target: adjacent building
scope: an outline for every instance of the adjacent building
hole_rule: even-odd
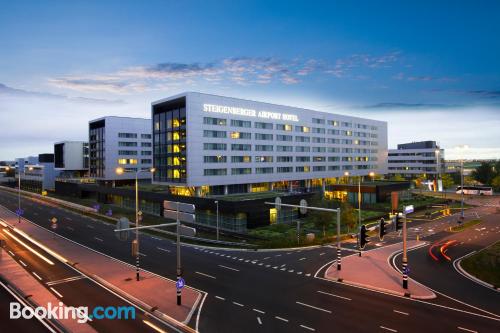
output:
[[[109,116],[89,121],[89,177],[94,178],[101,184],[112,185],[123,183],[127,183],[134,179],[137,171],[151,168],[153,163],[152,148],[151,119]],[[151,175],[147,173],[139,173],[139,179],[150,179]],[[121,174],[117,174],[116,170],[119,166],[126,171]]]
[[[23,189],[41,193],[41,192],[55,189],[55,179],[60,172],[54,168],[54,154],[47,153],[45,154],[38,154],[37,163],[33,164],[25,164],[21,170],[21,186]],[[17,173],[15,178],[19,178],[19,173]]]
[[[444,149],[440,148],[436,141],[421,141],[417,142],[399,144],[396,149],[389,149],[388,156],[388,171],[389,175],[394,175],[399,174],[406,178],[410,178],[422,175],[425,177],[434,179],[439,174],[443,173],[445,170],[445,153]]]
[[[291,191],[325,186],[336,181],[347,173],[351,176],[363,176],[371,173],[382,174],[387,173],[387,122],[248,100],[191,92],[187,92],[152,103],[153,137],[153,164],[156,169],[153,182],[169,186],[173,194],[195,196],[220,195],[278,190]]]
[[[61,172],[59,176],[66,178],[74,178],[83,177],[88,174],[89,162],[89,153],[88,142],[80,141],[62,141],[54,144],[54,160],[55,168]]]

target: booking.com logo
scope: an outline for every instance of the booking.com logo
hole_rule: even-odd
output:
[[[136,309],[131,306],[106,306],[108,307],[97,306],[90,312],[88,307],[82,306],[78,307],[66,306],[60,301],[58,305],[54,306],[49,302],[46,307],[39,307],[33,308],[25,306],[17,302],[10,302],[10,319],[17,319],[21,318],[26,319],[31,319],[34,317],[38,319],[76,319],[78,323],[85,323],[95,319],[99,320],[104,319],[116,320],[127,319],[135,319],[136,315]]]

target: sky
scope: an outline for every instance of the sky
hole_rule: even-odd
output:
[[[152,101],[185,91],[198,91],[388,121],[390,149],[400,143],[434,139],[446,149],[446,158],[500,158],[500,1],[238,1],[138,1],[0,1],[0,161],[53,151],[53,142],[65,140],[88,140],[88,120],[108,115],[150,117],[150,105]],[[466,152],[455,147],[469,145]]]

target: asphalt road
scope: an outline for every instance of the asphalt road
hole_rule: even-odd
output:
[[[0,228],[0,234],[6,241],[5,251],[3,255],[9,255],[44,286],[50,292],[67,306],[87,306],[91,310],[98,306],[106,307],[111,306],[119,307],[131,305],[115,295],[110,291],[97,284],[68,265],[62,262],[35,244],[6,228]],[[145,324],[144,320],[152,322],[159,327],[163,327],[166,332],[171,330],[152,318],[146,316],[142,310],[136,307],[136,317],[124,320],[108,319],[93,320],[88,323],[99,332],[119,331],[124,332],[158,332]],[[54,264],[52,265],[36,255],[25,246],[19,243],[20,240]],[[9,325],[18,320],[11,320],[7,319],[7,324]]]
[[[335,259],[335,248],[329,246],[299,251],[278,251],[270,252],[211,250],[184,244],[182,251],[184,277],[189,285],[207,293],[196,326],[197,316],[193,316],[191,327],[197,327],[202,332],[333,332],[387,332],[461,332],[465,329],[482,332],[499,332],[500,321],[452,308],[352,287],[314,277],[321,267]],[[124,242],[118,241],[113,232],[114,226],[55,207],[23,200],[25,217],[49,229],[49,219],[55,215],[59,220],[57,233],[106,254],[132,264],[134,259],[130,257],[130,241]],[[169,278],[175,278],[175,246],[172,241],[142,234],[141,239],[141,267]],[[15,196],[0,191],[0,203],[14,211],[18,204]],[[385,244],[398,241],[389,237]],[[344,251],[342,255],[351,255],[351,251]],[[96,235],[103,241],[96,241]],[[131,277],[135,274],[131,268]],[[370,246],[377,247],[374,242]]]

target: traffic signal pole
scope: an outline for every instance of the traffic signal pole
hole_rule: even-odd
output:
[[[407,253],[407,224],[406,213],[404,213],[403,216],[403,257],[402,261],[403,279],[403,287],[404,289],[408,289],[408,273],[407,268],[408,264]]]
[[[181,263],[180,242],[180,229],[179,208],[179,202],[177,202],[177,216],[176,220],[177,230],[177,281],[180,281],[182,272],[181,267]],[[181,305],[181,288],[177,288],[177,305]]]
[[[340,227],[340,209],[338,209],[336,214],[337,216],[337,270],[340,271],[341,269],[341,250]],[[340,281],[340,276],[339,279]]]

